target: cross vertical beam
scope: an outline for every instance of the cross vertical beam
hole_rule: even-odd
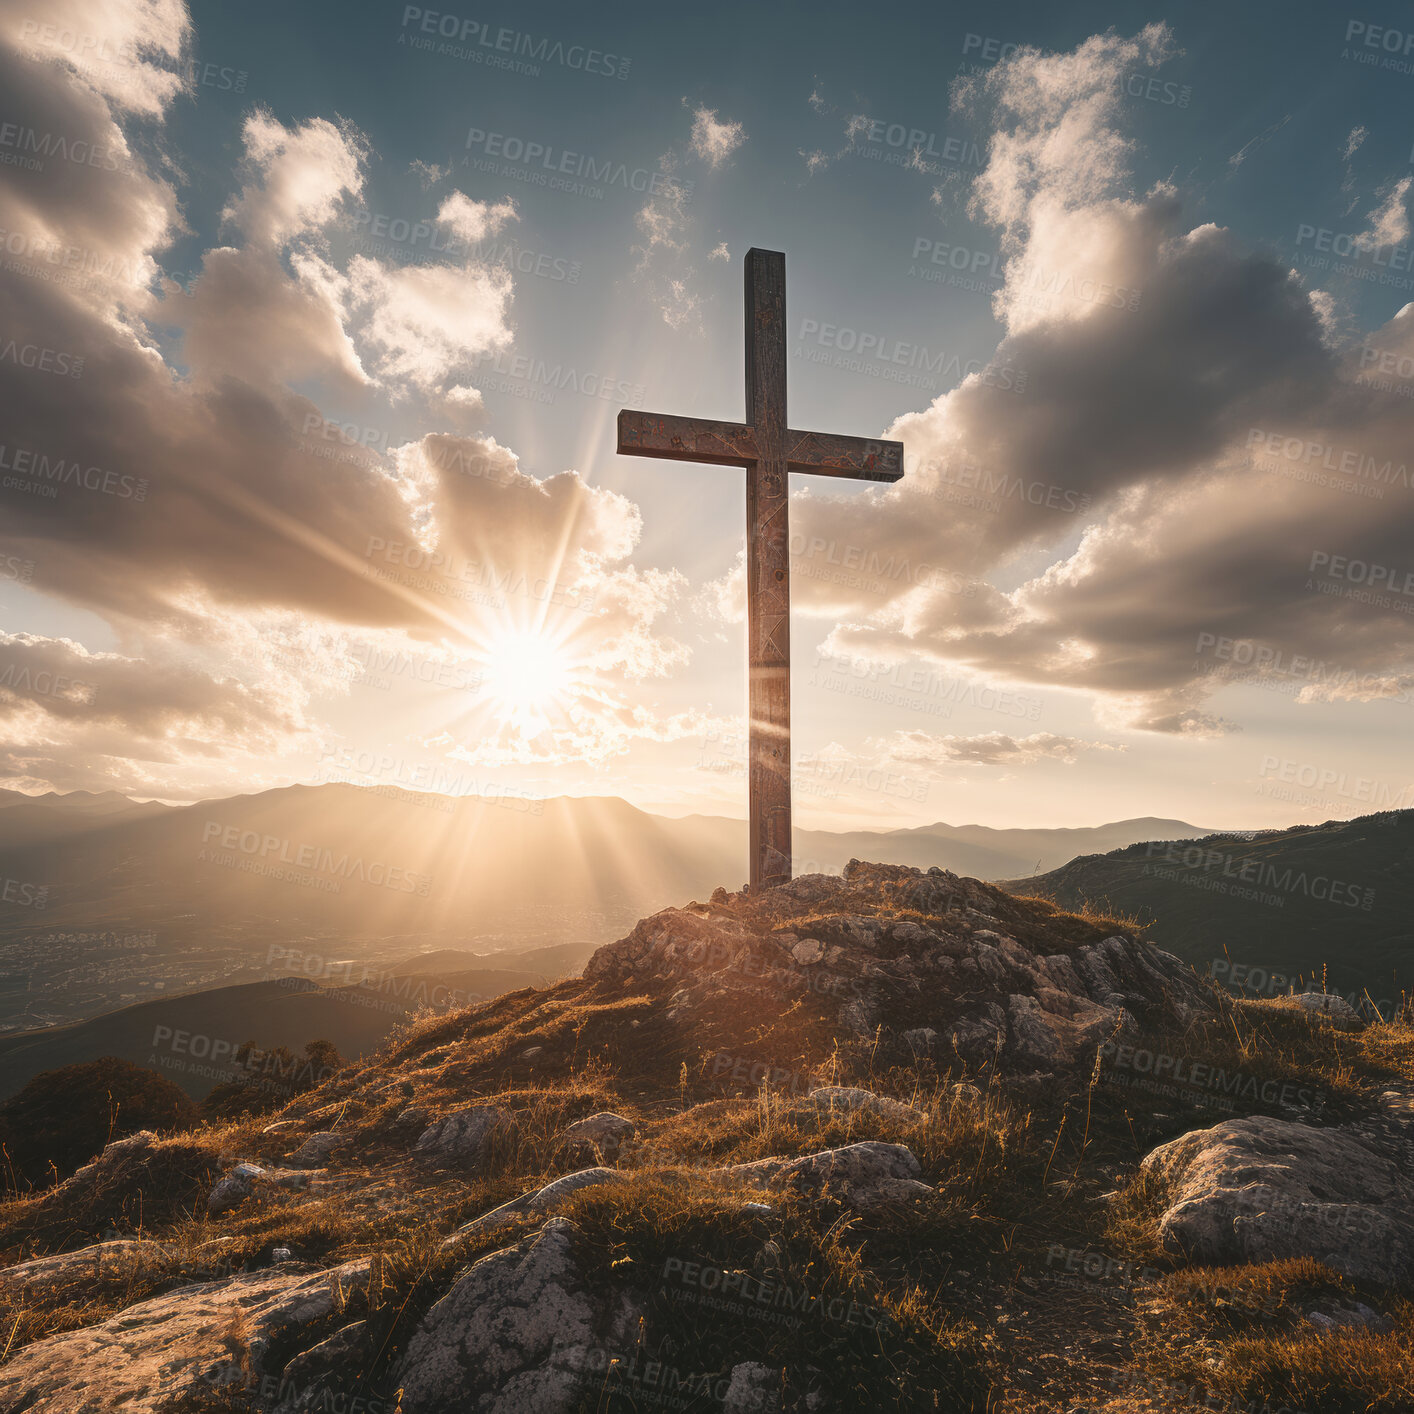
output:
[[[746,419],[755,429],[757,459],[747,472],[747,537],[746,578],[748,630],[749,795],[750,881],[753,888],[790,878],[792,850],[789,633],[790,624],[786,364],[785,260],[783,253],[751,249],[745,259],[745,361]]]
[[[903,475],[903,447],[900,442],[790,429],[787,423],[785,261],[782,253],[751,249],[745,260],[745,356],[746,422],[736,423],[622,409],[617,420],[617,449],[620,454],[745,468],[747,495],[747,553],[750,882],[754,888],[790,879],[792,852],[789,645],[790,610],[789,579],[788,473],[797,472],[885,483],[897,482]]]

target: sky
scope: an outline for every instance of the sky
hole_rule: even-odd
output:
[[[1414,19],[1391,5],[961,5],[589,8],[2,0],[0,41],[0,785],[29,792],[106,789],[177,802],[329,780],[474,794],[616,795],[665,814],[745,815],[744,473],[615,455],[618,409],[742,418],[742,259],[751,246],[786,252],[790,425],[903,440],[906,474],[896,486],[791,478],[795,823],[828,829],[914,825],[1075,826],[1152,814],[1221,830],[1307,823],[1414,805],[1414,484]]]

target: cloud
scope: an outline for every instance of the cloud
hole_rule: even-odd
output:
[[[692,182],[676,176],[682,160],[676,147],[664,153],[659,168],[670,177],[636,214],[635,223],[639,238],[632,251],[636,258],[635,279],[644,287],[666,325],[674,330],[698,333],[702,328],[703,298],[696,286],[697,268],[692,251],[696,223],[691,212]],[[695,109],[687,150],[714,169],[723,166],[746,138],[741,122],[720,122],[715,111],[700,106]],[[707,253],[708,260],[730,260],[725,241]]]
[[[430,164],[418,159],[410,163],[408,169],[411,174],[417,177],[423,190],[427,190],[441,181],[449,174],[449,168],[444,168],[435,164]]]
[[[175,97],[190,88],[183,62],[189,55],[192,27],[183,0],[47,0],[43,6],[13,4],[0,14],[0,39],[36,65],[56,64],[107,103],[121,112],[152,118],[160,116]]]
[[[1383,247],[1399,245],[1409,240],[1411,229],[1407,200],[1414,178],[1405,175],[1389,188],[1382,202],[1370,213],[1368,229],[1355,237],[1354,245],[1363,250],[1372,251]]]
[[[808,151],[799,148],[798,154],[805,163],[808,175],[813,176],[849,154],[858,151],[865,141],[874,121],[868,114],[853,113],[846,116],[844,126],[845,144],[832,153],[819,148]],[[810,105],[818,114],[838,116],[838,111],[824,100],[817,87],[810,96]]]
[[[714,169],[721,167],[747,139],[742,122],[736,121],[719,121],[716,110],[700,106],[694,110],[690,142],[693,153]]]
[[[1127,175],[1132,142],[1121,133],[1115,120],[1124,92],[1116,77],[1134,68],[1160,65],[1176,52],[1167,25],[1153,23],[1132,39],[1110,33],[1090,37],[1069,54],[1046,54],[1030,46],[1021,49],[985,74],[959,81],[954,92],[954,107],[975,110],[990,99],[997,124],[989,143],[987,164],[973,186],[972,208],[1015,241],[1058,208],[1081,208],[1100,202]]]
[[[22,720],[48,719],[66,723],[113,727],[144,740],[177,740],[198,735],[208,741],[234,745],[269,742],[273,736],[299,728],[298,711],[237,681],[219,679],[194,669],[110,652],[90,652],[74,640],[0,632],[0,723],[11,733]]]
[[[251,243],[279,247],[295,238],[323,228],[337,216],[344,199],[361,193],[366,141],[350,125],[339,126],[317,117],[296,128],[286,128],[266,110],[258,109],[247,117],[243,126],[245,160],[253,178],[227,206],[222,217],[236,226]]]
[[[936,768],[954,764],[994,766],[1025,766],[1044,760],[1056,760],[1072,765],[1082,752],[1124,750],[1120,746],[1043,732],[1020,738],[997,732],[968,736],[938,735],[915,729],[897,731],[887,738],[872,738],[866,743],[884,758],[902,765]]]
[[[357,391],[373,382],[346,327],[348,300],[343,278],[314,253],[299,253],[286,263],[279,251],[222,247],[205,252],[198,278],[187,291],[170,284],[162,313],[182,335],[184,355],[196,379],[214,381],[229,376],[256,383],[286,384],[314,379],[345,391]]]
[[[507,199],[495,204],[474,201],[459,191],[454,191],[444,200],[437,213],[437,221],[450,229],[459,240],[469,245],[476,245],[488,236],[495,234],[516,217],[515,203]]]
[[[508,341],[513,274],[464,255],[404,268],[360,256],[343,265],[332,253],[326,232],[362,200],[369,147],[354,129],[317,117],[287,125],[259,108],[244,119],[242,168],[223,211],[228,242],[206,251],[188,291],[161,276],[162,260],[184,229],[175,162],[148,165],[124,125],[156,117],[174,89],[159,78],[191,38],[184,8],[120,3],[101,9],[71,5],[62,14],[136,46],[148,71],[97,80],[19,51],[13,24],[0,48],[0,86],[35,128],[107,157],[107,171],[51,155],[33,170],[0,169],[0,228],[28,236],[38,264],[48,248],[79,249],[92,275],[69,283],[7,271],[5,339],[62,353],[68,375],[5,364],[7,457],[22,457],[31,485],[4,489],[6,551],[34,562],[31,589],[103,617],[122,652],[97,654],[78,643],[9,636],[7,650],[37,670],[62,672],[97,689],[12,695],[4,700],[10,774],[35,784],[101,785],[157,796],[270,782],[251,755],[275,756],[308,735],[313,697],[340,689],[337,668],[351,635],[402,635],[468,660],[508,629],[545,633],[567,642],[624,735],[646,730],[621,708],[625,682],[671,671],[687,652],[658,629],[684,585],[674,573],[639,570],[631,559],[641,528],[636,507],[569,472],[538,480],[493,440],[406,432],[401,450],[385,424],[460,427],[483,411],[473,375],[479,359]],[[514,207],[450,192],[429,212],[470,245],[513,219]],[[375,408],[372,447],[328,440],[320,400],[330,393]],[[411,465],[437,445],[461,449],[462,470]],[[307,649],[318,634],[334,646]]]
[[[183,793],[182,781],[210,788],[213,778],[225,778],[234,789],[249,783],[240,772],[250,757],[276,754],[313,737],[304,713],[305,695],[288,679],[275,678],[258,687],[169,658],[157,643],[141,656],[91,652],[73,640],[0,632],[0,780],[19,788],[47,784],[63,789],[110,788],[141,795]]]
[[[1291,121],[1292,114],[1286,114],[1279,120],[1269,126],[1250,140],[1228,159],[1229,172],[1235,172],[1244,163],[1249,155],[1267,144]],[[1350,135],[1351,142],[1355,141],[1355,132]]]
[[[512,336],[506,320],[513,287],[510,271],[473,260],[401,266],[359,255],[340,271],[329,261],[321,234],[364,191],[365,140],[353,130],[317,118],[290,129],[259,109],[243,125],[248,182],[226,208],[225,218],[242,232],[245,244],[206,252],[199,281],[172,310],[194,369],[205,377],[235,376],[251,381],[293,382],[318,378],[349,391],[379,381],[399,396],[445,392],[444,385],[466,375],[479,355],[504,347]],[[516,216],[513,202],[477,202],[454,190],[440,203],[435,217],[465,249],[495,233]]]
[[[1339,302],[1217,225],[1184,226],[1181,195],[1164,184],[1136,195],[1115,107],[1121,74],[1174,52],[1167,30],[1154,26],[1133,39],[1099,35],[1065,56],[1024,49],[963,90],[964,101],[999,124],[973,195],[973,213],[1000,228],[1008,263],[994,305],[1005,334],[994,356],[923,411],[902,416],[888,432],[906,444],[906,477],[896,485],[845,498],[809,489],[796,493],[792,528],[815,572],[793,575],[797,611],[834,619],[831,650],[896,660],[917,656],[999,678],[1089,693],[1106,723],[1199,736],[1233,728],[1205,703],[1224,684],[1198,650],[1203,633],[1254,640],[1336,676],[1343,692],[1383,696],[1414,667],[1402,606],[1346,593],[1307,568],[1318,550],[1394,567],[1413,531],[1414,404],[1359,374],[1359,350],[1337,342]],[[1368,347],[1397,351],[1410,347],[1414,310],[1362,337]],[[1401,195],[1396,185],[1373,222],[1386,233]]]
[[[675,330],[700,331],[702,300],[693,284],[697,272],[690,253],[691,220],[689,203],[691,192],[689,185],[672,179],[640,209],[634,220],[642,241],[633,248],[637,259],[634,276],[646,287],[664,322]],[[673,172],[676,162],[670,152],[663,157],[663,170]]]
[[[478,355],[505,347],[513,338],[506,318],[512,293],[512,277],[506,269],[488,266],[411,265],[399,268],[360,256],[352,261],[349,273],[350,303],[363,317],[360,340],[372,349],[378,376],[393,387],[405,383],[428,392],[471,368]]]

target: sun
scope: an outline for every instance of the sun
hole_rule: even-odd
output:
[[[571,688],[571,667],[562,646],[542,633],[510,629],[498,635],[488,646],[482,671],[486,695],[503,721],[525,729],[542,729],[547,723],[547,712],[558,704]]]

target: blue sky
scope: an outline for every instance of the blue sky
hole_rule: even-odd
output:
[[[19,789],[106,788],[177,800],[308,779],[621,795],[653,809],[743,814],[740,473],[615,457],[612,422],[620,405],[729,419],[741,416],[741,258],[752,244],[787,252],[792,424],[904,439],[911,470],[895,491],[796,481],[794,657],[799,824],[1076,824],[1155,813],[1226,829],[1329,818],[1413,801],[1407,545],[1414,348],[1408,194],[1414,148],[1414,24],[1398,8],[1055,6],[724,9],[681,15],[646,6],[475,8],[64,2],[43,12],[18,0],[4,7],[11,153],[0,174],[8,256],[5,335],[84,358],[82,377],[64,379],[10,360],[6,465],[99,467],[119,491],[62,481],[57,496],[10,486],[0,691],[8,693],[1,776]],[[562,168],[585,158],[611,176],[586,194],[526,178],[528,145]],[[123,162],[78,163],[54,144],[86,138]],[[88,282],[45,280],[59,250],[77,251]]]

